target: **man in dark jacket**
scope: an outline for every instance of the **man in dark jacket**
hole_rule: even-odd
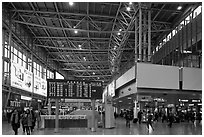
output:
[[[143,114],[141,110],[138,112],[137,118],[138,117],[139,124],[141,124],[142,114]]]
[[[11,115],[11,119],[10,120],[13,131],[14,129],[15,135],[18,135],[18,128],[20,128],[20,115],[18,111],[16,110],[18,109],[14,109],[12,114]]]

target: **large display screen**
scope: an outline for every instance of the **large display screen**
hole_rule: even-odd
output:
[[[65,98],[82,99],[102,99],[102,93],[103,91],[102,82],[94,81],[79,81],[71,80],[53,79],[48,79],[47,82],[47,97],[50,98]]]

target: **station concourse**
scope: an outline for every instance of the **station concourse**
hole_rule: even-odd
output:
[[[93,2],[2,2],[2,90],[1,94],[2,104],[2,135],[25,135],[29,134],[34,135],[202,135],[202,2]],[[148,127],[151,122],[154,128]],[[129,121],[131,126],[126,126]]]

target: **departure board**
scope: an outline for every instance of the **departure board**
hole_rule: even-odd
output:
[[[103,90],[102,86],[102,82],[98,81],[79,81],[71,80],[53,79],[47,79],[47,97],[50,98],[64,98],[81,99],[102,99],[102,94]]]

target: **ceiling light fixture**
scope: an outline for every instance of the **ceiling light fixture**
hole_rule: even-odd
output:
[[[126,7],[126,10],[129,11],[130,11],[131,8],[130,7]]]
[[[129,2],[129,5],[132,5],[132,2]]]
[[[177,10],[181,10],[182,8],[182,6],[178,6],[177,9]]]
[[[73,32],[76,34],[79,32],[76,30]]]
[[[69,2],[69,5],[72,6],[73,6],[74,3],[73,2]]]
[[[95,75],[95,72],[93,72],[93,75]]]
[[[120,31],[119,33],[118,31],[117,35],[121,35]]]

